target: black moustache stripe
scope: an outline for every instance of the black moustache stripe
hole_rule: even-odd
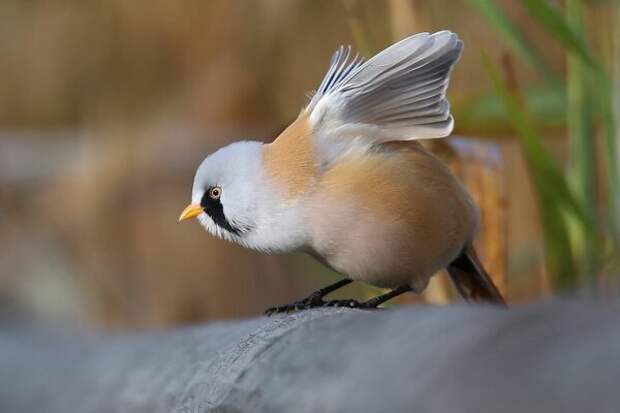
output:
[[[242,232],[241,229],[231,224],[226,217],[224,212],[223,207],[219,199],[214,199],[209,196],[209,191],[206,191],[201,201],[201,205],[206,213],[212,218],[216,225],[229,232],[233,234],[238,235]]]

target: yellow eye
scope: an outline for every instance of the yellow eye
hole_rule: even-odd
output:
[[[217,187],[214,187],[209,190],[209,197],[215,200],[219,199],[221,196],[222,191],[220,187],[216,186]]]

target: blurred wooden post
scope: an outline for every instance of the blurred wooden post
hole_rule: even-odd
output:
[[[456,137],[448,140],[438,140],[430,141],[426,144],[433,152],[446,161],[467,188],[480,211],[480,228],[476,241],[476,248],[485,267],[500,290],[505,293],[505,284],[507,264],[507,242],[506,238],[507,224],[507,216],[506,209],[508,201],[504,183],[505,173],[499,146],[492,143],[472,140],[467,138]],[[451,295],[448,291],[447,280],[443,278],[430,284],[425,297],[429,302],[446,302]]]

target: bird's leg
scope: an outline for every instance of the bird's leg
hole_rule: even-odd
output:
[[[294,311],[320,307],[328,305],[335,306],[336,301],[337,302],[342,304],[338,306],[349,306],[344,303],[354,302],[353,307],[360,304],[352,300],[323,301],[323,297],[330,293],[351,283],[353,281],[349,279],[342,279],[342,280],[319,289],[310,294],[309,296],[304,299],[289,304],[270,308],[265,311],[266,316],[279,313],[288,313]]]
[[[366,309],[375,309],[381,304],[395,297],[407,292],[411,291],[411,287],[408,285],[404,285],[386,293],[372,298],[358,305],[357,308]]]

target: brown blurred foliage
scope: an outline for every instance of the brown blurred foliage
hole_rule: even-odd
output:
[[[237,138],[251,136],[270,141],[298,112],[305,102],[304,94],[318,84],[334,49],[341,43],[355,44],[361,32],[367,50],[378,50],[395,39],[414,32],[451,28],[463,37],[467,50],[454,75],[451,93],[456,100],[488,85],[477,54],[481,47],[498,56],[505,47],[465,2],[442,1],[224,1],[137,1],[5,0],[0,5],[0,211],[0,306],[14,303],[30,312],[113,327],[158,326],[201,320],[258,314],[268,306],[301,296],[336,277],[306,256],[264,256],[212,238],[197,225],[176,223],[176,217],[188,199],[194,169],[208,152]],[[526,299],[545,293],[538,223],[523,164],[516,146],[508,141],[472,141],[462,139],[438,148],[467,184],[482,208],[483,226],[479,243],[483,259],[511,299]],[[426,295],[430,301],[445,301],[453,294],[440,278]],[[537,76],[526,69],[518,74],[528,83]],[[367,295],[359,285],[343,293]]]

